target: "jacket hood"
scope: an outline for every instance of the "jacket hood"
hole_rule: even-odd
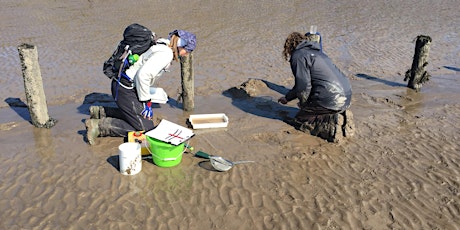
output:
[[[317,42],[307,41],[303,41],[303,42],[299,44],[296,48],[296,50],[305,48],[307,47],[311,49],[317,50],[321,50],[320,44]]]

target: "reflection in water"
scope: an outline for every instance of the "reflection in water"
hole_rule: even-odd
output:
[[[47,158],[55,155],[55,146],[54,141],[52,136],[52,132],[50,129],[44,128],[34,128],[33,131],[36,152],[43,158]]]
[[[398,121],[400,132],[405,133],[410,133],[411,130],[413,130],[415,125],[414,122],[421,110],[423,103],[423,96],[413,90],[414,89],[407,88],[404,95],[398,95],[400,100],[397,104],[401,105],[402,110],[402,114],[395,114],[400,117]]]
[[[179,167],[161,168],[159,167],[156,171],[156,180],[154,183],[158,186],[153,186],[153,192],[162,192],[166,194],[175,191],[181,191],[182,194],[176,194],[179,195],[186,195],[191,189],[192,181],[190,176],[185,172],[183,167]]]
[[[421,110],[423,106],[424,97],[423,94],[419,93],[418,94],[415,90],[408,88],[407,87],[405,96],[401,97],[401,101],[399,104],[403,105],[403,110],[410,115],[414,115],[414,114],[422,112]]]

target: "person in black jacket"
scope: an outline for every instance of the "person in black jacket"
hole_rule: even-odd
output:
[[[297,32],[293,32],[287,38],[284,45],[283,55],[286,60],[289,60],[292,72],[295,79],[295,86],[284,96],[279,98],[278,102],[285,104],[295,99],[299,100],[298,105],[300,110],[295,117],[296,122],[304,124],[328,121],[332,119],[336,120],[339,113],[343,113],[351,104],[352,89],[348,78],[336,67],[328,56],[322,52],[320,43],[312,41],[312,35],[308,33],[304,35]],[[304,128],[310,131],[315,128],[311,126]]]

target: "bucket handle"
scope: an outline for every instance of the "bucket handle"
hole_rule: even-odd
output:
[[[179,158],[181,154],[182,154],[187,150],[185,150],[186,148],[180,153],[179,154],[177,157],[171,158],[161,158],[157,155],[151,151],[147,145],[146,143],[145,146],[151,155],[161,160],[166,161],[174,161],[178,158]],[[188,145],[188,142],[187,143]]]
[[[152,156],[153,156],[161,160],[166,161],[173,161],[180,157],[181,153],[182,155],[183,153],[182,151],[177,157],[173,158],[162,158],[157,155],[153,153],[152,152]]]

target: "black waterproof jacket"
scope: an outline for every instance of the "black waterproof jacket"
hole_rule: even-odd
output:
[[[297,46],[291,57],[290,61],[292,72],[295,78],[295,85],[285,96],[288,101],[298,98],[299,102],[300,108],[305,108],[319,106],[330,110],[339,111],[345,110],[350,106],[352,91],[349,79],[334,65],[329,57],[320,50],[320,44],[315,42],[305,41]]]

